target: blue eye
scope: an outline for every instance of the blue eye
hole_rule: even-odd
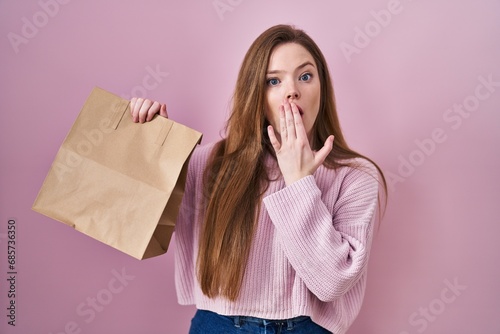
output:
[[[310,73],[306,73],[302,75],[299,80],[303,81],[307,81],[311,80],[312,76]]]
[[[272,78],[267,80],[267,84],[270,86],[275,86],[279,84],[279,79],[275,78]]]

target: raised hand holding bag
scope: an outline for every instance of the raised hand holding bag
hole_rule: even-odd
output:
[[[130,116],[129,101],[96,87],[85,103],[80,113],[58,152],[32,208],[36,211],[70,226],[83,233],[109,245],[138,259],[144,259],[162,254],[167,251],[184,190],[188,161],[191,153],[202,138],[202,134],[181,124],[160,116],[144,124],[134,123]]]

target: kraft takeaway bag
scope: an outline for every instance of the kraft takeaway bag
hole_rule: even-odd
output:
[[[134,123],[130,114],[129,101],[99,88],[94,88],[61,146],[33,205],[33,210],[66,224],[87,235],[138,259],[150,258],[166,252],[172,235],[184,190],[188,161],[193,150],[201,140],[203,134],[159,115],[144,124]]]

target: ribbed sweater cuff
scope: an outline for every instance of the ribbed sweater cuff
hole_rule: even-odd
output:
[[[291,217],[296,218],[292,220],[306,222],[306,216],[310,214],[309,210],[304,210],[304,206],[315,201],[320,200],[321,194],[313,175],[309,175],[274,193],[264,198],[263,201],[268,211],[272,211],[274,215],[279,216],[279,220],[284,222],[289,221]]]

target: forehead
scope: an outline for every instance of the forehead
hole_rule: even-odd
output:
[[[307,62],[315,64],[314,59],[307,49],[301,45],[296,43],[287,43],[277,46],[272,52],[269,61],[268,67],[268,71],[279,70],[286,70],[293,71],[299,66]]]

